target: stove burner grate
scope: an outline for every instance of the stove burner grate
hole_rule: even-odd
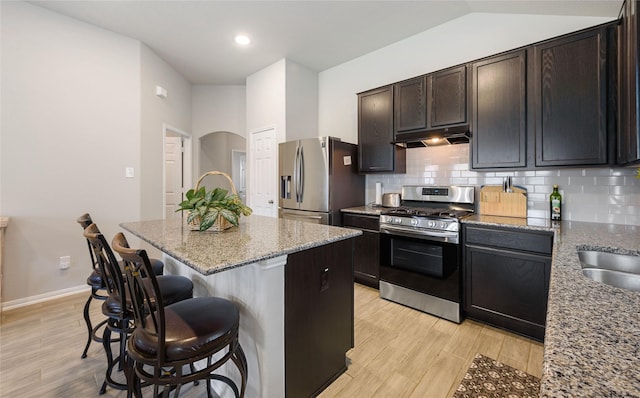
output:
[[[403,207],[399,207],[382,214],[396,216],[408,216],[429,217],[452,218],[458,219],[467,215],[471,212],[464,210],[456,210],[440,208],[421,208]]]

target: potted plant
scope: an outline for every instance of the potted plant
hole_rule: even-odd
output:
[[[195,188],[189,190],[186,194],[186,200],[180,203],[179,208],[175,211],[188,211],[187,221],[193,230],[205,231],[211,228],[216,231],[222,231],[233,226],[237,226],[241,215],[247,216],[252,213],[252,209],[242,203],[229,176],[225,173],[212,171],[204,174],[198,181]],[[212,190],[207,191],[205,187],[198,188],[200,183],[205,176],[211,174],[219,174],[225,176],[229,181],[233,191],[230,195],[228,190],[218,187]]]

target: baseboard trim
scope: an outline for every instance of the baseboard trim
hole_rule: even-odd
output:
[[[86,285],[80,285],[78,286],[69,288],[51,292],[14,300],[2,303],[1,307],[2,311],[11,310],[36,304],[73,295],[84,291],[88,292],[90,291],[90,287]]]

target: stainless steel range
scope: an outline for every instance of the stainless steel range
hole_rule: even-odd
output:
[[[380,297],[459,323],[461,319],[461,250],[459,242],[460,219],[473,213],[475,190],[473,186],[402,186],[402,207],[383,212],[380,218],[381,246],[380,285]]]

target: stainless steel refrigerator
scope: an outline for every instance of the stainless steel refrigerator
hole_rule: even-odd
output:
[[[330,225],[341,225],[340,209],[365,204],[365,176],[357,173],[357,145],[344,142],[337,138],[329,137],[314,138],[292,141],[279,144],[279,217]]]

